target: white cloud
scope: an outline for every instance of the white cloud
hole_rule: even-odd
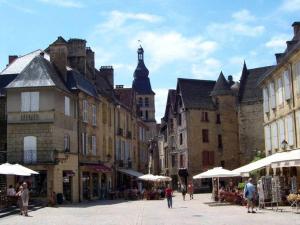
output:
[[[265,44],[266,47],[276,51],[283,51],[286,46],[286,41],[289,40],[289,36],[285,34],[283,34],[281,35],[275,36],[273,37],[267,42]]]
[[[217,47],[217,43],[212,41],[206,40],[200,36],[188,37],[184,36],[180,33],[172,31],[174,32],[161,33],[151,32],[142,32],[137,35],[137,37],[130,41],[130,46],[132,49],[136,49],[136,40],[140,39],[144,48],[146,49],[145,57],[149,57],[148,63],[151,67],[152,71],[157,69],[166,64],[177,61],[196,61],[202,59],[206,57],[215,51]]]
[[[71,8],[83,8],[85,5],[81,2],[74,0],[37,0],[43,3],[56,6],[60,7]]]
[[[168,90],[167,88],[157,88],[159,89],[154,89],[155,94],[156,92],[155,99],[156,119],[157,123],[160,123],[161,121],[161,119],[164,115],[166,103],[167,100]]]
[[[240,21],[246,22],[250,21],[254,21],[256,19],[254,15],[251,14],[248,10],[244,9],[239,11],[238,11],[232,14],[232,16],[235,20]]]
[[[280,9],[284,11],[291,12],[299,11],[300,9],[300,0],[284,0],[281,6],[280,5]]]
[[[122,27],[127,21],[132,20],[146,22],[150,23],[154,23],[158,22],[162,20],[162,17],[161,17],[157,15],[145,13],[129,13],[123,12],[116,10],[109,12],[108,20],[98,26],[101,30],[105,29],[106,30],[111,30]]]
[[[242,10],[232,14],[232,16],[233,20],[226,23],[211,23],[207,28],[209,34],[217,38],[222,38],[227,41],[228,41],[228,37],[237,36],[242,36],[255,37],[260,35],[265,31],[265,27],[261,25],[254,25],[253,22],[257,19],[247,10]]]
[[[217,79],[218,76],[221,70],[221,62],[218,60],[214,58],[208,58],[204,60],[197,64],[196,63],[192,65],[192,73],[195,78],[200,79],[213,79],[213,80]]]
[[[24,6],[25,5],[13,3],[12,1],[2,0],[0,2],[0,4],[5,4],[10,7],[16,10],[21,12],[30,14],[34,14],[36,12],[32,9]]]

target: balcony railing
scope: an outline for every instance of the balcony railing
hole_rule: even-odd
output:
[[[55,118],[55,114],[54,111],[38,111],[36,112],[9,112],[7,116],[7,122],[10,123],[21,123],[40,122],[53,122]]]
[[[7,155],[8,161],[11,163],[32,164],[53,164],[57,163],[57,158],[56,160],[57,152],[56,150],[42,150],[44,151],[38,150],[25,150],[23,151],[8,152]]]

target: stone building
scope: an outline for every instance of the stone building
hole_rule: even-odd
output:
[[[264,126],[265,148],[265,152],[266,156],[282,151],[299,149],[300,145],[300,102],[299,98],[300,94],[300,22],[295,22],[292,24],[294,31],[294,35],[292,40],[286,42],[287,46],[284,52],[275,54],[277,63],[274,68],[266,74],[264,79],[260,83],[263,90],[263,106]],[[292,167],[290,163],[284,166],[290,167],[289,169],[281,167],[279,174],[284,176],[287,179],[292,176],[297,176],[299,181],[299,176],[300,172],[299,167]],[[266,172],[270,172],[268,168]],[[276,169],[272,172],[276,173]]]
[[[259,153],[264,152],[264,142],[263,119],[263,99],[261,90],[259,86],[259,83],[267,72],[273,68],[273,66],[260,67],[260,68],[247,69],[246,63],[244,63],[242,72],[240,80],[238,95],[238,120],[239,130],[240,160],[240,164],[244,165],[252,161],[256,155],[259,155]]]
[[[162,173],[173,177],[173,185],[175,188],[179,179],[178,172],[182,169],[186,168],[189,174],[189,180],[194,175],[213,167],[220,166],[229,169],[237,168],[241,164],[243,164],[253,160],[257,152],[262,149],[263,141],[263,125],[258,122],[264,120],[260,113],[262,110],[262,98],[258,84],[264,76],[264,74],[273,67],[264,67],[251,69],[247,69],[246,64],[244,64],[240,82],[234,82],[230,75],[227,81],[221,71],[217,81],[185,79],[179,78],[176,90],[169,90],[165,113],[162,122],[160,133],[164,140],[162,157],[164,161]]]

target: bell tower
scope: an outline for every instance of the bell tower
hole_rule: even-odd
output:
[[[149,71],[146,67],[144,61],[144,51],[142,47],[143,46],[140,46],[137,51],[138,57],[138,61],[137,66],[133,74],[134,78],[132,85],[132,88],[135,90],[136,94],[136,100],[139,106],[140,111],[140,115],[139,115],[142,119],[148,126],[150,130],[150,138],[152,138],[157,135],[156,134],[156,130],[155,109],[155,94],[152,89],[149,77]]]

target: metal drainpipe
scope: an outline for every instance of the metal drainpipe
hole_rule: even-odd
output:
[[[293,79],[293,74],[292,65],[293,64],[289,63],[290,74],[291,80],[292,91],[293,101],[293,112],[292,110],[293,114],[294,126],[293,125],[295,133],[294,137],[296,137],[295,140],[295,145],[297,149],[298,146],[297,134],[296,131],[297,133],[296,126],[297,122],[296,119],[295,104],[295,93]]]

